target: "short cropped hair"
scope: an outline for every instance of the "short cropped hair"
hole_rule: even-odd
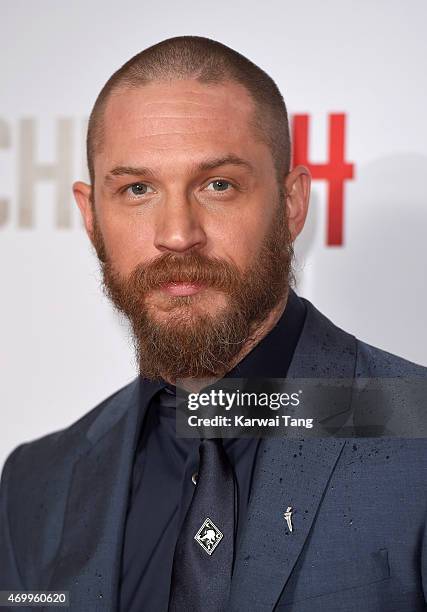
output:
[[[106,105],[112,93],[123,88],[137,88],[156,81],[171,81],[181,79],[194,79],[201,83],[212,84],[235,82],[245,87],[254,102],[253,127],[260,139],[268,145],[271,151],[278,180],[287,175],[290,169],[291,159],[291,149],[289,123],[286,106],[282,95],[272,78],[254,63],[233,49],[217,41],[208,38],[196,36],[179,36],[164,40],[140,52],[129,60],[109,78],[97,98],[90,116],[87,135],[87,160],[90,179],[93,186],[95,181],[94,164],[94,155],[101,149],[103,134],[103,121]]]

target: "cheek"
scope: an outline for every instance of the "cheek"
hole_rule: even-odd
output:
[[[258,253],[271,221],[268,215],[246,215],[242,213],[233,222],[229,222],[223,226],[217,236],[217,240],[224,252],[240,269],[244,269],[251,263]],[[213,247],[215,250],[215,243],[213,240]]]
[[[138,223],[134,220],[129,218],[123,218],[118,215],[105,215],[100,221],[100,226],[104,239],[106,249],[113,262],[116,269],[122,274],[130,274],[134,269],[136,265],[153,257],[157,254],[153,246],[153,237],[152,232],[147,224]]]

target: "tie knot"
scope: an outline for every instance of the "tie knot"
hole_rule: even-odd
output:
[[[233,471],[229,458],[223,444],[222,438],[205,438],[201,440],[199,448],[200,461],[199,470],[199,478],[205,478],[212,474],[212,470],[220,470],[223,474],[227,473],[231,474]]]
[[[223,439],[218,437],[203,437],[205,438],[201,438],[201,442],[204,443],[206,443],[206,445],[223,445]]]
[[[223,439],[218,437],[214,438],[210,438],[206,437],[207,438],[201,438],[201,441],[199,449],[206,448],[208,453],[212,448],[212,452],[225,453],[224,445],[223,443]]]

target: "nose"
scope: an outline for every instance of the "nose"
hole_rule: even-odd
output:
[[[201,214],[197,207],[200,205],[190,201],[187,197],[174,194],[176,196],[170,196],[164,200],[159,210],[155,233],[154,244],[158,250],[164,252],[168,251],[178,253],[182,253],[195,248],[201,249],[206,243],[207,238],[201,222]]]

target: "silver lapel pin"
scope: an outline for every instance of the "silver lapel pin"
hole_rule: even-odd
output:
[[[284,516],[285,520],[286,520],[289,531],[290,532],[294,531],[293,530],[292,519],[293,508],[289,506],[283,516]]]

